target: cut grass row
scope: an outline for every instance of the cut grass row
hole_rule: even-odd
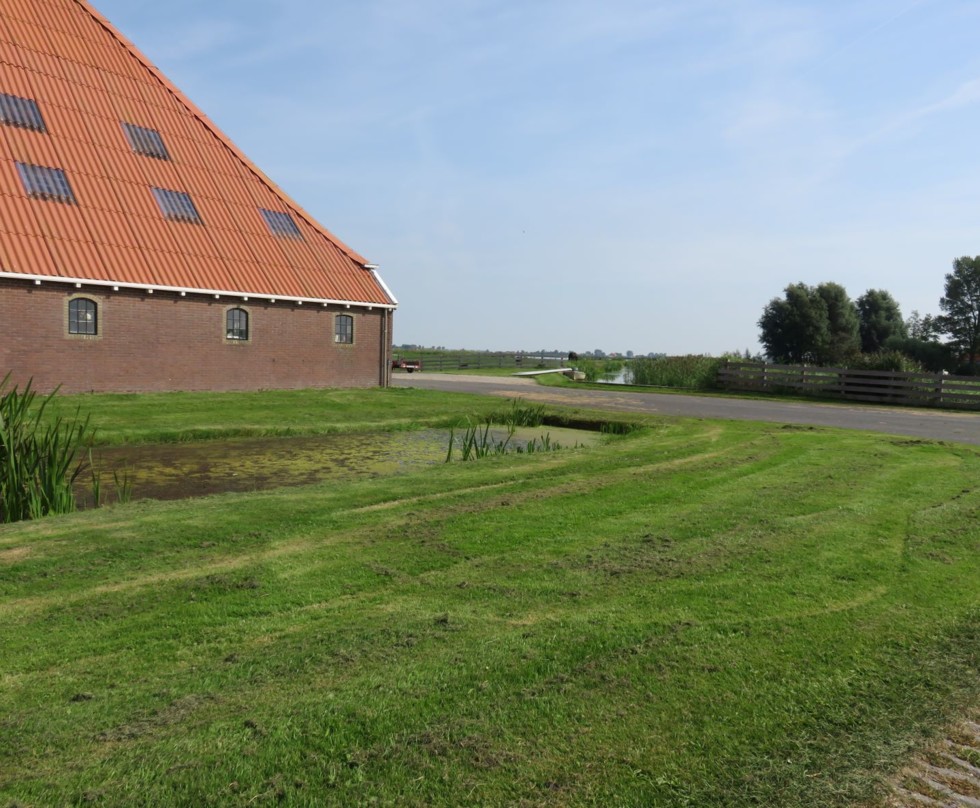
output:
[[[842,806],[873,799],[909,748],[978,696],[980,452],[972,448],[825,430],[799,430],[744,423],[667,421],[591,450],[485,460],[387,479],[173,503],[139,503],[0,529],[0,799],[18,804],[178,805],[543,804]]]

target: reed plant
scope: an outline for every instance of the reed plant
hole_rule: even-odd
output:
[[[578,359],[575,365],[576,369],[584,373],[586,382],[596,382],[601,381],[604,377],[613,376],[621,371],[624,366],[624,362],[617,359],[595,359],[587,357]]]
[[[491,456],[503,455],[511,453],[520,454],[530,454],[540,452],[558,451],[563,447],[547,433],[538,438],[533,438],[524,444],[513,441],[517,426],[509,424],[505,437],[499,438],[492,431],[492,422],[479,425],[467,425],[457,438],[455,427],[450,430],[449,442],[445,462],[450,464],[458,451],[459,459],[463,461],[475,460]]]
[[[132,501],[133,485],[130,471],[127,467],[120,472],[117,468],[112,470],[113,484],[117,500],[121,505]],[[103,499],[102,474],[93,461],[91,447],[88,452],[88,466],[91,471],[91,489],[93,506],[97,508],[101,507],[106,503]]]
[[[700,355],[677,356],[652,358],[639,357],[632,360],[628,367],[626,382],[632,384],[702,390],[716,388],[718,371],[723,359]]]
[[[560,451],[563,447],[559,442],[551,439],[550,433],[546,433],[538,438],[533,438],[524,445],[515,445],[514,450],[516,454],[531,454],[541,452]],[[575,449],[580,445],[577,442]]]
[[[117,499],[120,504],[126,504],[132,500],[133,490],[133,485],[128,468],[121,473],[117,470],[113,470],[113,478]]]
[[[449,445],[446,458],[447,463],[453,459],[454,448],[458,449],[461,461],[475,460],[494,455],[505,454],[514,432],[514,428],[509,429],[504,439],[499,439],[491,433],[492,424],[488,423],[481,425],[470,425],[465,428],[457,441],[454,427],[450,432]]]
[[[0,522],[5,523],[74,511],[76,504],[72,486],[87,464],[84,459],[78,460],[80,450],[90,434],[88,418],[81,418],[78,410],[70,417],[44,418],[45,409],[58,392],[40,398],[29,381],[22,390],[9,385],[9,374],[0,381]]]

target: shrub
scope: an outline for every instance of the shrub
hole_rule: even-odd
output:
[[[923,372],[922,363],[898,350],[883,350],[869,354],[864,354],[848,364],[851,369],[902,372],[908,373]]]
[[[898,351],[921,364],[924,369],[933,372],[940,372],[944,370],[953,370],[956,362],[949,347],[933,340],[922,339],[910,337],[906,338],[893,337],[886,340],[885,347],[887,351]]]

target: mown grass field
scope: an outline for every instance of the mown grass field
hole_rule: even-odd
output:
[[[980,696],[980,450],[878,435],[744,423],[670,420],[587,450],[489,459],[385,479],[166,503],[143,502],[0,528],[0,805],[475,805],[796,806],[873,805],[908,752]],[[332,407],[313,395],[293,412],[279,400],[265,408],[282,424],[305,423],[297,412],[308,405],[326,421],[364,418],[356,399],[345,400],[348,416],[322,415]],[[438,393],[378,390],[401,403],[395,422],[439,415]],[[111,435],[183,432],[192,416],[157,426],[116,422]],[[228,412],[228,423],[258,428],[264,417]],[[477,400],[461,396],[441,402],[471,412]]]
[[[78,409],[84,414],[91,412],[95,443],[102,444],[177,442],[242,437],[307,435],[382,430],[391,431],[433,426],[452,426],[467,418],[477,420],[502,409],[502,401],[477,396],[430,391],[389,389],[286,390],[230,393],[99,394],[55,397],[48,407],[47,416],[70,416]]]

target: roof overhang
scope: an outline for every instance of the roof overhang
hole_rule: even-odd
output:
[[[365,264],[364,268],[368,270],[391,301],[391,305],[387,307],[393,309],[398,307],[398,302],[388,286],[381,277],[378,271],[378,266],[374,264]]]
[[[0,278],[31,281],[36,285],[51,283],[77,286],[95,286],[117,291],[122,289],[133,290],[151,294],[156,292],[173,293],[183,296],[197,295],[246,301],[263,301],[271,303],[281,302],[327,306],[336,305],[347,307],[361,307],[370,310],[375,308],[394,310],[399,305],[375,268],[368,268],[392,302],[388,303],[333,299],[299,297],[214,289],[187,288],[153,284],[140,284],[79,278],[0,271]]]

